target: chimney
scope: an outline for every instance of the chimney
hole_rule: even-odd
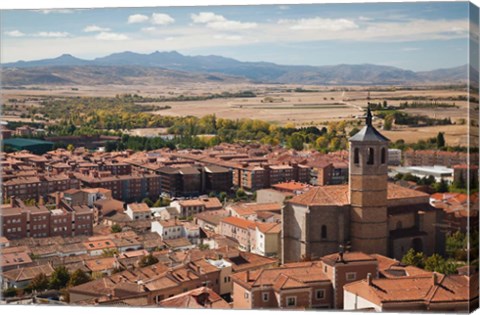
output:
[[[436,272],[433,272],[432,276],[433,280],[433,286],[439,285],[438,284],[438,274],[437,276]]]
[[[250,279],[250,270],[247,270],[246,272],[247,278],[246,276],[247,283]]]
[[[60,193],[58,190],[55,194],[55,205],[58,207],[59,206],[61,201]]]
[[[16,197],[12,195],[10,198],[10,206],[13,207],[15,206],[15,199]]]
[[[369,273],[367,275],[367,282],[368,286],[371,286],[372,284],[372,275],[373,274]]]
[[[45,204],[44,198],[43,196],[39,196],[39,198],[38,205],[40,206],[44,206]]]

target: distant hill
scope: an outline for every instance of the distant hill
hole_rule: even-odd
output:
[[[243,62],[233,59],[214,55],[204,56],[185,56],[175,51],[167,52],[156,52],[149,54],[143,54],[132,52],[122,52],[91,60],[84,60],[65,54],[56,58],[33,61],[22,61],[4,64],[4,84],[20,85],[33,84],[66,83],[82,83],[84,79],[95,84],[128,84],[129,80],[124,77],[137,78],[150,75],[165,76],[179,80],[194,80],[202,78],[213,80],[223,80],[222,76],[243,78],[254,82],[271,83],[316,84],[389,84],[444,83],[464,83],[467,79],[467,66],[423,72],[415,72],[394,67],[369,64],[355,65],[346,64],[330,66],[296,66],[282,65],[266,62]],[[63,67],[69,67],[69,71],[62,71]]]
[[[2,86],[9,86],[40,85],[85,85],[89,86],[94,85],[154,85],[169,84],[179,82],[185,83],[206,82],[245,82],[245,79],[223,75],[216,75],[178,71],[155,67],[119,66],[94,66],[90,65],[76,66],[65,66],[45,66],[41,67],[5,68],[2,71]]]

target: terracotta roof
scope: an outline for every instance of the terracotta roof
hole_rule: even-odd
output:
[[[230,305],[211,289],[207,287],[200,287],[172,297],[164,300],[159,303],[159,306],[163,307],[182,308],[190,309],[191,308],[204,308],[225,309],[229,309]]]
[[[276,189],[287,190],[289,191],[304,190],[311,186],[310,185],[303,183],[292,181],[288,182],[280,183],[272,185],[272,188]]]
[[[366,254],[362,252],[346,252],[341,256],[337,253],[324,256],[320,259],[324,262],[329,265],[342,264],[347,264],[352,262],[367,261],[375,261],[376,263],[376,258],[370,255]]]
[[[32,259],[30,257],[27,253],[28,252],[17,252],[7,253],[4,251],[1,252],[0,267],[3,268],[13,266],[25,265],[26,264],[32,263]]]
[[[149,206],[145,203],[132,203],[127,206],[133,211],[131,212],[150,212],[150,210]]]
[[[261,269],[253,271],[246,271],[237,273],[232,275],[233,279],[251,288],[256,287],[264,287],[269,286],[274,288],[274,290],[279,291],[283,289],[291,289],[295,288],[306,287],[313,283],[326,281],[330,281],[320,265],[316,263],[308,263],[310,264],[292,265],[287,265],[275,268]]]
[[[183,200],[179,201],[179,204],[184,207],[201,206],[199,207],[204,206],[204,202],[198,199],[194,199],[190,200]]]
[[[370,286],[367,280],[363,280],[351,283],[344,286],[344,290],[350,292],[359,296],[378,305],[388,303],[395,303],[422,302],[426,304],[442,302],[467,302],[475,297],[470,297],[469,288],[470,280],[467,276],[453,275],[447,276],[433,272],[431,275],[422,275],[396,278],[378,279],[372,279]],[[478,298],[478,290],[476,295]]]
[[[88,268],[90,270],[93,272],[100,272],[115,268],[115,267],[117,263],[117,259],[113,257],[106,257],[108,258],[104,258],[85,260],[85,264]]]
[[[265,211],[280,212],[282,207],[282,204],[278,203],[240,203],[229,206],[229,210],[230,209],[235,212],[240,216],[247,216],[255,213],[261,211]]]
[[[221,223],[223,223],[239,227],[246,230],[250,228],[254,228],[253,229],[256,227],[256,223],[248,220],[236,217],[228,217],[221,220]]]
[[[5,278],[16,282],[32,280],[37,274],[44,273],[48,277],[53,273],[54,269],[50,264],[45,264],[41,265],[28,267],[19,268],[3,272],[2,275]]]
[[[314,206],[333,205],[341,206],[349,204],[349,196],[348,185],[332,185],[328,186],[321,186],[313,187],[308,191],[301,195],[296,196],[289,200],[289,203]],[[392,183],[388,183],[387,196],[388,200],[401,199],[406,199],[418,197],[427,197],[428,194],[414,190],[402,187]]]

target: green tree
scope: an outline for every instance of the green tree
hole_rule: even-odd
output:
[[[4,290],[3,289],[2,295],[5,297],[15,297],[17,294],[17,289],[13,287],[10,287],[8,288]]]
[[[66,149],[71,152],[75,149],[74,145],[72,144],[68,144]]]
[[[158,263],[159,261],[156,257],[151,254],[145,256],[140,260],[139,265],[140,267],[144,267]]]
[[[446,252],[448,256],[457,260],[466,261],[467,257],[467,251],[466,253],[467,244],[467,240],[466,235],[458,231],[446,236]]]
[[[71,287],[79,285],[90,281],[91,279],[89,275],[82,270],[81,269],[77,269],[77,270],[73,272],[70,278],[68,285]]]
[[[237,192],[236,190],[236,195],[237,199],[241,200],[246,198],[247,197],[246,193],[243,188],[238,188]]]
[[[358,127],[354,127],[349,133],[350,138],[351,137],[358,133],[360,130]]]
[[[150,207],[152,207],[154,204],[152,200],[149,198],[147,197],[143,199],[142,202],[145,203]]]
[[[419,252],[415,252],[415,250],[411,248],[408,251],[402,258],[402,263],[409,265],[415,266],[420,268],[424,268],[425,264],[425,257],[423,253]]]
[[[456,273],[456,271],[459,265],[453,261],[451,260],[446,260],[441,256],[438,254],[433,254],[433,255],[425,259],[425,270],[438,272],[447,275]]]
[[[226,192],[220,192],[218,196],[219,200],[222,202],[224,202],[227,198],[228,196]]]
[[[445,147],[445,141],[444,134],[443,132],[439,132],[437,135],[436,140],[438,150],[439,149]]]
[[[43,291],[49,288],[49,279],[46,275],[45,273],[39,273],[34,277],[30,283],[30,287],[32,290]]]
[[[111,227],[110,231],[112,232],[110,233],[117,233],[122,232],[122,227],[118,224],[113,224]]]
[[[299,133],[295,133],[288,137],[287,143],[288,147],[294,149],[298,151],[303,150],[304,141],[304,137]]]
[[[392,128],[393,123],[394,119],[394,115],[390,114],[386,116],[385,116],[384,120],[384,124],[383,129],[386,130],[391,130]]]
[[[449,189],[448,184],[444,179],[441,179],[440,182],[435,183],[433,186],[436,192],[445,193],[443,192],[448,192]]]
[[[118,250],[116,248],[112,248],[110,249],[104,249],[102,252],[102,257],[115,257],[113,256],[118,255]]]
[[[68,271],[65,266],[59,266],[54,269],[54,271],[50,277],[49,286],[49,288],[58,290],[62,288],[66,287],[70,279],[70,275]]]

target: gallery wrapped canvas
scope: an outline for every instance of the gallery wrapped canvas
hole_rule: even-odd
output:
[[[394,3],[336,3],[134,7],[29,9],[5,9],[1,10],[1,151],[0,260],[1,305],[121,306],[193,309],[394,312],[471,312],[478,308],[479,70],[479,8],[470,2],[403,2]]]

